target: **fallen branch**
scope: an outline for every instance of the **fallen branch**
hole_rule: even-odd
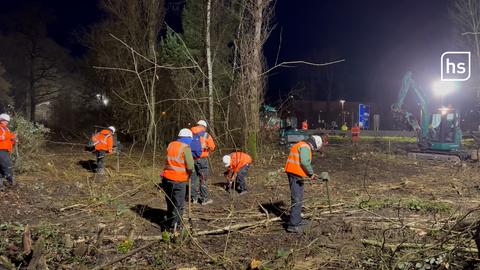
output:
[[[388,244],[380,242],[380,241],[368,239],[362,239],[361,242],[365,245],[388,248],[392,252],[396,250],[405,249],[421,249],[438,247],[439,248],[446,251],[458,250],[469,253],[478,253],[478,249],[474,248],[460,247],[452,245],[441,245],[443,246],[432,244],[424,244],[410,243]]]
[[[70,209],[71,209],[79,207],[85,207],[88,205],[82,204],[76,204],[69,206],[58,209],[62,212]]]
[[[194,233],[193,236],[211,235],[227,233],[227,232],[234,231],[261,226],[271,222],[280,221],[281,221],[281,217],[274,217],[276,218],[266,219],[258,221],[249,222],[226,226],[226,227],[211,230],[207,230]],[[326,211],[319,213],[322,214],[330,214],[330,211]],[[312,214],[305,214],[304,217],[307,218],[312,216]],[[339,213],[342,211],[334,211],[331,213]]]

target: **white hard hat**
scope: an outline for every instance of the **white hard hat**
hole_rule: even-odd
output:
[[[111,126],[107,128],[113,132],[111,133],[115,133],[116,130],[114,126]]]
[[[231,158],[230,155],[226,155],[224,156],[223,156],[222,160],[225,166],[225,167],[229,167],[231,162]]]
[[[178,134],[179,137],[188,137],[192,138],[193,136],[192,131],[190,129],[184,128],[180,130]]]
[[[10,122],[10,117],[9,115],[4,113],[5,114],[0,114],[0,120],[4,120],[8,122]]]
[[[199,125],[203,125],[201,126],[207,127],[207,122],[204,120],[200,120],[196,123]]]
[[[322,140],[321,136],[315,135],[313,135],[312,138],[315,142],[316,146],[316,150],[320,149],[321,148],[323,143]]]

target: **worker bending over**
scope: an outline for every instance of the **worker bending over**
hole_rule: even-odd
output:
[[[303,141],[301,141],[292,146],[285,166],[285,171],[288,176],[291,195],[291,205],[289,222],[287,225],[287,232],[300,233],[303,231],[302,227],[308,223],[303,220],[301,216],[304,194],[304,180],[314,180],[318,179],[318,175],[314,173],[311,163],[312,161],[312,151],[320,151],[322,144],[322,139],[319,135],[314,135]]]
[[[162,187],[164,191],[167,205],[166,224],[167,229],[175,233],[176,232],[181,231],[182,227],[181,217],[182,217],[185,201],[187,183],[190,176],[194,169],[194,162],[190,147],[192,140],[192,134],[191,130],[185,128],[180,130],[177,139],[169,144],[167,148],[167,155],[165,167],[162,173]]]
[[[0,191],[3,191],[4,187],[3,182],[3,178],[7,179],[8,186],[13,188],[14,184],[13,173],[12,169],[11,154],[14,145],[17,141],[16,134],[11,132],[8,127],[10,120],[10,116],[6,114],[0,114],[0,171],[1,175],[0,182]]]
[[[243,194],[247,193],[246,178],[248,174],[248,170],[252,162],[252,158],[248,154],[241,152],[234,152],[230,154],[223,156],[223,162],[227,170],[224,174],[228,181],[227,186],[227,191],[230,192],[232,191],[232,183],[235,188],[239,194]]]
[[[111,126],[107,128],[109,129],[104,129],[97,133],[93,135],[92,140],[93,144],[95,148],[96,162],[96,173],[100,175],[106,174],[105,173],[104,157],[108,154],[112,154],[114,145],[113,136],[115,132],[115,127]]]
[[[193,140],[191,146],[192,154],[194,159],[195,171],[191,176],[191,181],[192,185],[191,190],[193,203],[200,203],[203,205],[209,204],[213,202],[209,197],[208,186],[207,181],[209,166],[208,158],[210,153],[214,151],[216,147],[212,137],[206,132],[207,124],[204,120],[197,121],[197,126],[191,128],[193,135]]]

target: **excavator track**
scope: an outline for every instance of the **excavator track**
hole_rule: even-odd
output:
[[[418,151],[409,151],[408,153],[408,157],[413,159],[424,160],[433,160],[451,162],[458,163],[469,158],[469,155],[466,153],[457,151],[453,152],[445,152],[433,151],[425,150],[427,151],[422,151],[416,150]]]

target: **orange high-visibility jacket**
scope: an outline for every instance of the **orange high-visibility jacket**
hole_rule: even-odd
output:
[[[308,122],[307,121],[303,121],[302,124],[302,130],[308,130]]]
[[[234,152],[230,154],[231,160],[230,165],[228,169],[230,171],[234,171],[232,172],[236,173],[244,166],[252,163],[252,158],[248,154],[241,152]]]
[[[360,135],[360,127],[357,126],[356,128],[355,126],[351,128],[352,137],[355,137]]]
[[[104,129],[92,137],[92,140],[95,146],[95,150],[100,151],[105,151],[109,153],[113,153],[113,135],[110,129]]]
[[[173,181],[180,182],[184,182],[188,181],[189,175],[187,171],[187,165],[185,159],[184,151],[190,145],[177,141],[173,141],[168,145],[167,150],[167,157],[164,170],[162,175],[166,178]]]
[[[200,157],[201,158],[205,158],[209,156],[209,153],[214,151],[216,147],[212,137],[206,132],[205,132],[205,136],[200,137],[200,141],[202,146],[202,153]],[[191,130],[193,134],[194,135],[201,132],[206,130],[205,129],[205,127],[199,125],[199,126],[192,127]]]
[[[285,172],[287,173],[291,173],[297,175],[301,177],[305,177],[309,176],[307,174],[301,165],[300,154],[300,153],[299,149],[305,147],[309,149],[310,149],[310,159],[311,161],[312,157],[311,149],[308,143],[304,142],[305,141],[300,141],[291,147],[290,151],[285,167]]]
[[[15,143],[16,134],[12,133],[7,127],[0,127],[0,150],[5,150],[9,152],[12,152],[13,146]]]

